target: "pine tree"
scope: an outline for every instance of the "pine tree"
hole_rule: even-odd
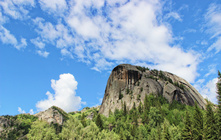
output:
[[[162,139],[165,140],[170,140],[171,138],[169,131],[168,125],[169,127],[169,123],[166,119],[163,124],[163,130]]]
[[[203,115],[201,111],[196,102],[195,103],[194,113],[193,120],[193,136],[195,140],[202,140],[203,138]]]
[[[81,122],[84,127],[86,127],[86,117],[84,113],[81,115]]]
[[[160,140],[162,139],[161,128],[161,126],[159,125],[157,125],[157,139]]]
[[[103,130],[103,122],[101,118],[100,114],[98,114],[96,119],[95,122],[98,127],[102,130]]]
[[[207,111],[206,110],[206,115],[205,130],[205,138],[210,140],[217,139],[216,135],[216,131],[215,124],[216,126],[215,117],[213,111],[211,105],[212,107],[211,103],[207,103],[206,109]]]
[[[185,140],[193,140],[192,129],[191,123],[192,124],[189,113],[187,110],[186,113],[184,124],[185,124],[182,134],[182,139]]]
[[[216,87],[217,85],[217,92],[218,96],[217,94],[218,106],[216,115],[217,125],[217,129],[216,127],[217,131],[217,135],[218,139],[220,139],[221,140],[221,74],[219,70],[218,73],[218,81]]]

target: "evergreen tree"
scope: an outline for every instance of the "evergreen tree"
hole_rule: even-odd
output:
[[[101,118],[100,114],[98,114],[95,122],[98,127],[102,130],[103,130],[103,122]]]
[[[214,115],[211,105],[212,107],[211,103],[207,103],[206,108],[207,112],[206,110],[206,115],[205,130],[205,138],[209,140],[212,139],[210,140],[214,139],[217,139],[216,134],[216,130],[215,126],[216,124]]]
[[[86,127],[86,117],[83,111],[83,114],[81,116],[81,122],[84,127]]]
[[[195,103],[194,111],[193,120],[193,138],[196,140],[202,140],[203,138],[203,115],[200,108],[198,106],[196,102]]]
[[[221,140],[221,74],[219,70],[218,72],[218,81],[216,87],[217,85],[217,95],[218,93],[217,97],[218,101],[218,106],[216,115],[217,125],[217,129],[216,127],[217,131],[217,135],[218,139],[220,139]]]
[[[157,139],[160,140],[162,139],[161,128],[161,126],[159,124],[157,127]]]
[[[169,127],[168,129],[169,125],[169,124],[168,120],[165,120],[163,124],[163,130],[162,139],[165,140],[170,140],[171,139],[169,131]]]
[[[190,124],[192,124],[190,116],[188,111],[186,111],[186,114],[184,124],[185,124],[182,134],[182,139],[185,140],[193,140],[192,127],[192,125]]]

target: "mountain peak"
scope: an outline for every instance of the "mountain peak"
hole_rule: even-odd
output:
[[[152,94],[158,96],[162,96],[168,100],[171,104],[175,100],[181,103],[188,105],[194,105],[195,101],[200,107],[205,109],[206,102],[203,98],[193,86],[185,80],[171,73],[162,71],[155,70],[149,70],[149,68],[142,67],[138,66],[134,66],[129,64],[120,64],[113,69],[108,80],[104,96],[101,107],[99,112],[107,117],[110,109],[112,112],[116,109],[121,109],[122,105],[122,102],[126,102],[127,108],[131,109],[134,102],[138,106],[140,102],[144,102],[145,95]]]

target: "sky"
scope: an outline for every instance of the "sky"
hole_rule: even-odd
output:
[[[53,105],[57,106],[68,112],[79,110],[85,107],[93,107],[101,104],[107,81],[112,69],[119,64],[126,63],[148,67],[151,69],[156,69],[171,72],[185,79],[193,85],[201,94],[201,95],[216,104],[216,86],[218,70],[221,70],[221,0],[168,0],[0,0],[0,115],[15,115],[21,113],[28,113],[33,114],[46,109]]]

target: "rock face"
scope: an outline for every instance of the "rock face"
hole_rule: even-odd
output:
[[[144,103],[145,94],[150,94],[161,95],[167,99],[170,103],[175,100],[187,105],[194,105],[195,100],[200,107],[205,109],[206,102],[203,98],[194,87],[185,80],[173,74],[166,72],[154,70],[149,70],[145,68],[140,67],[127,64],[121,64],[114,68],[108,80],[106,88],[104,97],[99,112],[100,113],[106,116],[110,115],[109,114],[109,109],[113,112],[116,108],[120,110],[124,101],[126,102],[127,108],[131,109],[135,101],[136,106],[138,106],[140,102]]]
[[[61,125],[63,124],[66,118],[65,119],[66,115],[66,112],[65,112],[59,108],[54,106],[52,106],[52,107],[44,111],[38,113],[33,116],[39,117],[38,118],[39,120],[43,120],[48,122],[49,123],[57,123]]]

